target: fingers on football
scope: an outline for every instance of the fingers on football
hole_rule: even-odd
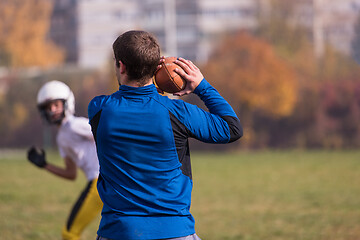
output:
[[[157,69],[156,69],[154,74],[156,74],[162,67],[162,63],[166,62],[165,61],[165,57],[163,55],[160,59],[158,64]]]
[[[188,66],[189,70],[190,69],[194,71],[196,71],[200,69],[190,60],[188,60],[181,58],[178,59],[182,61]]]
[[[189,75],[184,69],[183,67],[178,67],[180,68],[175,68],[175,69],[174,71],[179,74],[182,78],[187,80]]]
[[[175,63],[178,64],[188,75],[190,72],[190,70],[192,70],[190,66],[189,65],[188,60],[186,60],[182,58],[178,58]]]

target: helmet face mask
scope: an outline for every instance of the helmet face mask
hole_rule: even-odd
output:
[[[64,118],[70,115],[74,115],[75,101],[73,93],[68,86],[64,83],[59,81],[54,80],[44,84],[40,89],[37,96],[37,106],[42,118],[46,121],[51,124],[55,124],[60,125]],[[50,110],[50,105],[54,104],[58,99],[62,101],[62,113],[57,113]]]
[[[50,100],[45,103],[37,106],[42,118],[48,122],[50,124],[60,125],[65,117],[65,100],[63,99],[57,99],[53,100]],[[55,105],[55,110],[53,110],[54,108]],[[61,103],[61,107],[60,105],[59,103]]]

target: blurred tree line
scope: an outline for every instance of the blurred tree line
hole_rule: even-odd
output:
[[[218,46],[209,62],[204,68],[206,77],[223,94],[229,97],[239,116],[244,126],[244,141],[239,144],[243,147],[254,148],[274,147],[279,148],[355,148],[360,146],[360,67],[352,58],[338,53],[327,45],[324,54],[321,58],[317,58],[314,54],[311,29],[307,29],[295,24],[291,24],[292,11],[297,1],[288,1],[274,0],[272,9],[265,18],[259,17],[259,27],[253,32],[240,32],[225,37]],[[357,32],[353,44],[353,52],[359,51],[360,47],[359,32]],[[360,18],[354,28],[360,29]]]
[[[58,47],[47,39],[47,36],[50,24],[50,19],[52,11],[52,1],[44,0],[28,0],[24,1],[20,0],[0,1],[0,66],[15,67],[46,66],[52,66],[62,63],[64,56],[63,51]]]
[[[288,1],[274,0],[272,10],[263,17],[259,16],[259,27],[251,33],[242,31],[228,34],[220,39],[209,60],[204,66],[199,66],[206,77],[232,105],[240,118],[244,127],[244,136],[242,140],[221,148],[353,148],[360,147],[360,67],[352,58],[338,53],[328,45],[322,57],[317,59],[314,55],[311,30],[289,23],[294,0]],[[7,70],[5,75],[0,70],[0,135],[0,147],[25,147],[33,144],[42,145],[52,141],[53,129],[43,125],[36,108],[36,99],[37,91],[44,82],[55,79],[66,82],[74,91],[76,103],[76,115],[86,116],[88,102],[95,96],[101,94],[109,94],[117,89],[112,64],[104,71],[79,70],[61,66],[64,56],[60,49],[47,40],[46,36],[51,8],[50,0],[30,0],[23,3],[19,0],[0,2],[0,30],[0,66],[5,66]],[[31,27],[24,32],[17,24],[13,25],[16,21],[25,22],[34,21]],[[189,96],[185,100],[202,105],[196,97]],[[30,66],[41,66],[40,70],[22,69]],[[205,148],[199,143],[194,143],[194,147]],[[357,40],[354,38],[353,47],[357,49]],[[34,7],[40,11],[34,16]],[[19,7],[19,12],[14,12],[15,7]]]

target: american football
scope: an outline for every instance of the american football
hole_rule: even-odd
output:
[[[169,57],[165,58],[165,62],[162,63],[162,67],[156,72],[155,77],[155,81],[157,86],[163,91],[169,93],[175,93],[180,91],[184,89],[186,84],[186,81],[179,75],[175,72],[175,68],[179,68],[181,67],[173,62],[175,62],[177,58],[175,57]]]

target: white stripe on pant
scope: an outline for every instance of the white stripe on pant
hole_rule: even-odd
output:
[[[173,238],[163,239],[164,240],[202,240],[195,234],[191,234],[193,235],[189,235],[184,237]],[[111,239],[100,237],[102,236],[97,236],[96,240],[111,240]]]

